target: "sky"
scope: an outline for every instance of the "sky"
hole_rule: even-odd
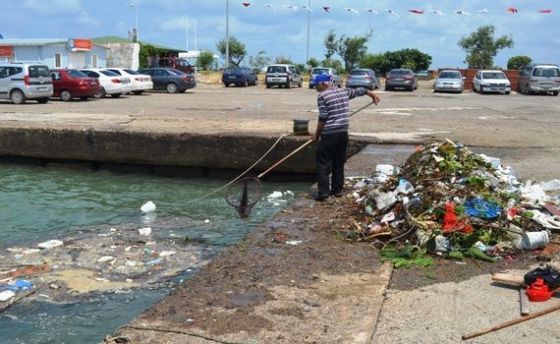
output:
[[[255,55],[261,50],[271,57],[285,56],[297,63],[304,63],[306,58],[308,13],[310,24],[309,56],[322,60],[325,53],[323,41],[326,34],[333,29],[338,36],[362,36],[371,31],[372,35],[368,43],[368,53],[379,53],[407,48],[415,48],[432,56],[432,68],[464,67],[465,53],[456,43],[483,25],[495,25],[497,36],[510,35],[515,43],[514,48],[502,50],[495,59],[495,65],[505,67],[510,56],[529,55],[535,62],[560,64],[560,1],[554,0],[329,0],[229,0],[229,33],[245,44],[249,55]],[[186,50],[208,50],[216,52],[216,43],[226,36],[226,0],[0,0],[3,14],[0,26],[0,34],[7,38],[88,38],[111,35],[126,37],[135,24],[137,14],[140,40]],[[426,11],[421,15],[410,13],[408,9],[418,9]],[[510,6],[519,10],[515,15],[505,12]],[[537,13],[543,9],[553,9],[551,14]],[[471,15],[457,15],[456,10],[466,11]],[[399,16],[389,13],[387,9],[393,9]],[[432,10],[441,11],[444,15],[433,14]],[[328,14],[323,9],[324,5],[330,7]],[[367,12],[366,9],[376,10],[378,14]],[[312,11],[305,10],[308,2]],[[350,8],[359,12],[348,11],[344,8]],[[297,11],[287,7],[295,6]]]

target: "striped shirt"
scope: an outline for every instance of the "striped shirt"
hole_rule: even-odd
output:
[[[325,124],[321,133],[321,135],[325,135],[348,131],[349,123],[349,100],[355,97],[365,95],[367,92],[366,88],[360,88],[354,89],[346,88],[344,89],[330,88],[320,93],[317,98],[319,113],[319,121]]]

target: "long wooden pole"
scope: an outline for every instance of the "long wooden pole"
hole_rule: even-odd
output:
[[[515,319],[481,330],[468,334],[462,336],[462,340],[467,340],[479,336],[492,332],[529,320],[560,310],[560,303],[559,303],[551,307],[532,313],[532,314]]]
[[[274,164],[256,177],[259,179],[266,175],[267,174],[272,170],[300,151],[304,148],[311,144],[313,141],[313,139],[310,139],[283,158]],[[358,109],[350,114],[349,117],[351,117],[361,111],[375,103],[372,102]]]

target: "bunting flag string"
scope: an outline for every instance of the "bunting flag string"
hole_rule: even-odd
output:
[[[426,11],[425,9],[417,8],[405,9],[412,15],[423,15],[428,12],[429,13],[440,16],[444,16],[446,14],[442,11],[437,9],[433,9]],[[283,6],[291,11],[303,10],[304,11],[313,12],[312,7],[304,5],[300,7],[295,5],[288,4]],[[528,12],[543,14],[550,14],[554,11],[548,7],[536,10],[525,10],[523,13],[530,13]],[[505,9],[505,13],[517,15],[522,13],[518,8],[512,6]],[[471,16],[471,12],[464,9],[456,9],[452,13],[462,16]],[[332,13],[333,9],[330,5],[323,5],[321,8],[323,14]],[[362,12],[355,8],[347,7],[342,8],[348,12],[354,14],[359,14]],[[386,9],[383,11],[392,16],[400,17],[397,11],[392,9]],[[379,11],[371,8],[363,9],[363,12],[378,15]],[[489,9],[485,8],[476,11],[475,14],[484,15],[490,13]],[[253,3],[249,1],[242,1],[241,3],[242,7],[248,9]],[[269,3],[265,3],[261,5],[274,11],[273,5]]]

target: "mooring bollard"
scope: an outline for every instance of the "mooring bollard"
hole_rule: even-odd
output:
[[[296,135],[309,135],[308,125],[309,121],[308,119],[293,119],[294,124],[293,129],[293,133]]]

